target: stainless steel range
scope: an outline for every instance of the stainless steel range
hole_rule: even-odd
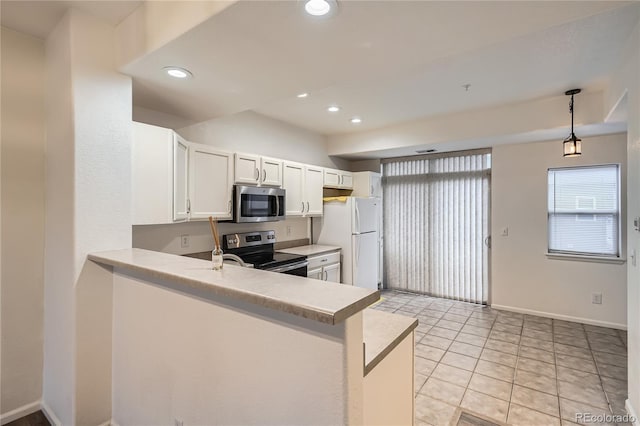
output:
[[[275,231],[264,231],[244,233],[228,234],[223,236],[223,252],[226,254],[233,254],[239,256],[246,264],[252,264],[254,268],[273,272],[277,272],[306,277],[308,262],[306,256],[304,256],[275,252]]]

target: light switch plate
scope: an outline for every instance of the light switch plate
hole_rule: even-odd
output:
[[[602,304],[602,293],[592,293],[592,304]]]
[[[505,237],[509,235],[509,228],[507,227],[503,227],[501,231],[501,236],[504,236]]]

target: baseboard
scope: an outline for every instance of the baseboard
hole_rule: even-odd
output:
[[[30,403],[6,413],[0,414],[0,424],[4,425],[18,419],[38,411],[41,407],[41,401],[40,400]]]
[[[527,314],[556,319],[592,325],[596,326],[605,327],[623,330],[627,330],[627,324],[621,324],[604,321],[594,320],[586,318],[557,314],[546,312],[509,306],[495,304],[491,304],[491,308],[499,310],[511,311],[512,312]]]
[[[636,412],[632,406],[629,399],[628,398],[625,402],[625,408],[628,414],[634,419],[632,423],[633,423],[634,426],[640,426],[640,420],[637,415]]]
[[[62,426],[62,422],[58,419],[53,410],[43,401],[42,400],[40,408],[51,424],[51,425],[58,426]]]

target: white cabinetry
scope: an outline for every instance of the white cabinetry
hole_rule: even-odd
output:
[[[308,257],[308,278],[312,278],[325,281],[340,283],[340,251],[334,251],[336,252],[327,253]]]
[[[207,145],[197,144],[191,144],[189,159],[189,185],[190,219],[205,219],[211,216],[221,219],[232,219],[232,188],[233,184],[232,169],[232,154],[216,150]]]
[[[187,220],[188,216],[188,143],[172,130],[160,127],[134,122],[133,127],[132,162],[132,192],[133,212],[132,225],[163,224]]]
[[[318,216],[322,215],[323,209],[323,169],[319,167],[306,165],[305,168],[305,184],[306,206],[306,216]]]
[[[357,172],[353,174],[353,189],[352,196],[361,197],[382,197],[381,174],[374,172]]]
[[[327,188],[344,189],[353,189],[353,177],[351,172],[344,171],[335,169],[329,169],[325,168],[323,175],[323,186]]]
[[[263,186],[274,186],[278,187],[282,186],[282,169],[283,161],[277,159],[249,154],[235,153],[235,184],[243,184]]]
[[[323,169],[319,167],[284,161],[283,170],[283,187],[286,191],[286,212],[287,216],[311,216],[322,215],[322,201]]]

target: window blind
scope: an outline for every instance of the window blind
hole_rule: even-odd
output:
[[[486,303],[488,298],[489,251],[484,239],[489,235],[489,211],[490,151],[466,152],[383,160],[384,249],[384,282],[386,287],[478,303]]]
[[[548,170],[548,219],[549,253],[557,253],[606,256],[618,257],[620,253],[619,234],[619,165],[609,165],[552,169]]]

